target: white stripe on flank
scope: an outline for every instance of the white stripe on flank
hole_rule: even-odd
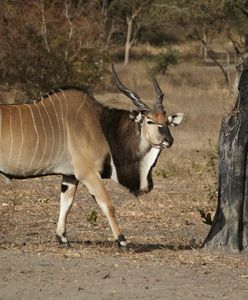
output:
[[[85,102],[85,96],[84,94],[84,99],[80,105],[76,113],[75,122],[76,124],[77,122],[79,113],[81,109]]]
[[[29,166],[29,169],[31,169],[32,165],[33,165],[36,154],[38,150],[39,142],[39,133],[37,129],[36,122],[35,124],[35,119],[33,113],[31,105],[27,104],[23,104],[28,107],[30,111],[33,123],[34,128],[36,135],[37,139],[36,137],[36,144],[33,156]]]
[[[67,135],[68,130],[67,132],[68,127],[67,129],[68,123],[67,125],[68,115],[68,101],[66,96],[63,90],[61,90],[61,92],[65,100],[66,108],[66,115],[65,113],[66,116],[64,121],[66,124],[66,128],[64,125],[66,134]]]
[[[66,133],[64,121],[63,109],[61,100],[59,96],[58,96],[56,92],[54,95],[58,100],[60,105],[61,117],[61,122],[62,126],[61,133],[61,143],[63,147],[63,150],[62,150],[59,158],[61,158],[63,155],[65,151],[65,137]],[[63,144],[62,142],[63,139]],[[63,132],[63,136],[62,134]]]
[[[55,112],[56,119],[58,124],[59,134],[59,143],[58,152],[55,159],[55,163],[57,161],[60,153],[61,145],[61,130],[60,123],[58,117],[57,111],[51,97],[50,96],[49,94],[48,97],[50,101],[51,102]]]
[[[35,102],[34,104],[37,108],[41,121],[43,129],[45,136],[45,143],[43,153],[41,157],[40,161],[38,165],[39,170],[36,170],[38,171],[34,174],[38,173],[38,172],[41,168],[44,157],[46,152],[48,141],[46,129],[42,115],[40,111],[39,104],[38,106]],[[43,166],[44,167],[45,167],[44,163]]]
[[[21,137],[21,143],[18,156],[17,161],[17,170],[18,170],[20,163],[21,155],[24,143],[23,125],[21,110],[19,106],[16,106],[18,109],[20,120]]]
[[[55,139],[54,130],[52,124],[51,119],[45,106],[43,102],[44,101],[39,102],[41,103],[47,115],[49,122],[49,123],[51,127],[53,140],[52,143],[52,149],[50,153],[50,156],[49,156],[47,161],[46,164],[43,165],[47,165],[47,163],[49,163],[53,154],[55,143]]]

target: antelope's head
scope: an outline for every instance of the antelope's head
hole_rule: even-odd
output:
[[[151,79],[155,89],[157,96],[152,109],[148,107],[145,103],[141,101],[140,97],[135,93],[122,84],[117,75],[113,65],[112,66],[113,78],[119,90],[123,92],[126,96],[130,98],[137,108],[137,112],[132,112],[130,116],[133,120],[140,123],[144,134],[146,139],[151,146],[157,148],[169,148],[173,142],[173,138],[170,132],[169,127],[170,126],[174,127],[179,125],[183,118],[183,113],[175,113],[171,115],[167,115],[163,105],[164,94],[159,86],[155,76],[151,72]]]

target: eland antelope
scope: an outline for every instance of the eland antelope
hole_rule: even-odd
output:
[[[162,104],[164,95],[159,86],[153,74],[150,75],[157,95],[153,108],[148,107],[137,94],[122,84],[112,65],[113,77],[115,82],[120,91],[130,98],[136,107],[134,111],[105,107],[87,92],[76,88],[61,89],[48,94],[37,101],[27,104],[0,105],[0,174],[7,179],[21,179],[39,176],[58,174],[63,175],[61,187],[60,209],[56,232],[57,237],[61,243],[69,244],[66,234],[66,218],[74,199],[78,183],[82,182],[99,205],[107,218],[115,239],[120,246],[126,246],[126,240],[120,229],[115,217],[115,211],[103,182],[102,178],[110,178],[126,187],[135,195],[149,191],[153,188],[152,171],[163,148],[169,148],[174,142],[168,126],[176,126],[180,124],[183,117],[182,113],[167,115]]]

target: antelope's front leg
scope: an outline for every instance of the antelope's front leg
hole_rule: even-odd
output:
[[[115,209],[111,203],[109,197],[108,193],[106,189],[103,184],[102,179],[97,175],[92,175],[87,177],[87,179],[82,180],[82,181],[96,201],[107,218],[113,233],[114,237],[117,242],[119,246],[125,247],[126,245],[126,240],[120,229],[115,217]]]
[[[78,183],[78,182],[75,178],[66,176],[63,176],[61,187],[60,208],[59,216],[57,225],[56,234],[57,237],[60,243],[64,243],[68,245],[69,245],[69,242],[66,236],[66,221],[68,213],[72,205],[75,195]]]

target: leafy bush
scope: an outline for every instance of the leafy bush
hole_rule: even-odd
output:
[[[0,82],[2,86],[16,87],[28,97],[36,97],[45,92],[55,87],[62,86],[92,86],[96,89],[104,75],[109,58],[106,49],[103,32],[103,27],[99,20],[103,20],[100,10],[92,9],[90,16],[88,12],[88,1],[77,6],[77,1],[59,3],[55,1],[35,1],[31,3],[25,0],[19,2],[5,1],[0,4],[0,38],[1,42],[0,61]],[[95,3],[90,2],[92,6]]]
[[[166,74],[165,73],[167,70],[169,65],[172,64],[174,65],[177,64],[178,60],[178,56],[177,52],[171,49],[168,50],[168,51],[158,54],[155,58],[155,66],[152,70],[156,73]]]

